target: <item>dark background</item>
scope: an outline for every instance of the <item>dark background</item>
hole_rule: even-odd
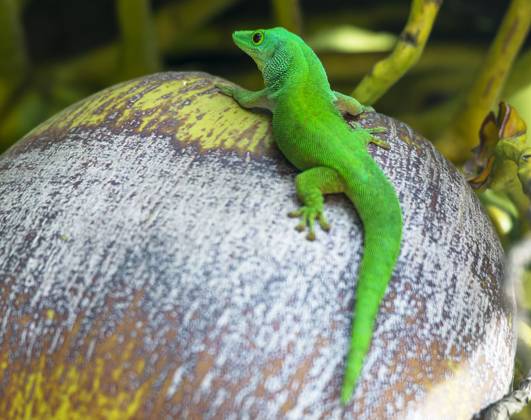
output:
[[[22,23],[30,69],[18,86],[2,98],[0,80],[0,152],[38,124],[68,105],[110,85],[140,74],[117,71],[111,64],[110,54],[102,50],[120,46],[121,34],[115,0],[11,0],[20,4]],[[375,105],[378,110],[403,120],[429,138],[435,138],[452,116],[452,107],[477,75],[484,56],[509,3],[501,0],[445,0],[424,54],[418,64]],[[232,44],[230,34],[234,29],[276,26],[271,1],[229,1],[153,0],[151,4],[160,44],[160,71],[201,70],[224,77],[249,88],[259,88],[261,79],[252,62]],[[301,0],[302,34],[311,44],[327,31],[345,25],[398,36],[408,18],[410,2],[403,0],[356,1],[338,0]],[[334,88],[349,94],[377,60],[386,56],[387,51],[343,52],[332,43],[325,48],[315,48],[325,65]],[[162,15],[166,15],[165,25],[160,24]],[[529,38],[525,49],[531,45]]]

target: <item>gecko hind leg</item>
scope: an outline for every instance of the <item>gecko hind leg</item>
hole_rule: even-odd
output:
[[[316,167],[303,172],[296,177],[296,186],[297,194],[303,206],[298,210],[288,213],[289,217],[300,218],[300,223],[296,226],[296,230],[303,232],[308,228],[308,233],[306,238],[311,241],[315,240],[315,231],[314,227],[316,218],[321,228],[325,231],[330,231],[330,226],[323,212],[324,200],[323,194],[338,193],[344,191],[343,183],[339,175],[335,170],[325,167]]]

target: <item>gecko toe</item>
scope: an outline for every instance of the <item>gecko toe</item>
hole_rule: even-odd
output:
[[[318,216],[318,221],[322,230],[326,232],[329,232],[331,227],[330,226],[323,213],[320,213]]]
[[[300,217],[302,213],[301,210],[297,210],[295,211],[291,211],[287,213],[288,217],[292,218],[296,218]]]
[[[322,211],[313,207],[309,207],[303,206],[298,210],[289,212],[288,216],[292,218],[297,218],[301,219],[298,225],[296,225],[295,230],[302,232],[306,231],[308,228],[308,232],[305,238],[313,242],[316,238],[315,231],[315,223],[316,218],[322,230],[327,232],[330,230],[330,226],[327,221]]]

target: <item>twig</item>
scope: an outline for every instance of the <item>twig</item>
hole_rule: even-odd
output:
[[[28,68],[28,61],[21,22],[19,12],[19,4],[12,0],[0,0],[0,79],[4,78],[11,81],[18,81],[26,75]]]
[[[529,30],[531,19],[531,0],[512,0],[509,8],[504,18],[493,43],[482,66],[479,74],[457,113],[452,123],[437,141],[436,144],[443,153],[450,159],[454,161],[464,161],[470,156],[470,151],[477,141],[478,133],[484,118],[497,103],[502,89],[513,62],[524,41]]]
[[[274,13],[275,20],[278,26],[282,26],[291,31],[300,34],[302,30],[302,20],[300,7],[299,0],[272,0],[272,4]]]
[[[490,405],[475,417],[484,420],[508,420],[510,416],[522,410],[531,400],[531,371],[529,371],[526,378],[520,384],[517,389],[509,393],[500,400]],[[531,262],[531,237],[528,237],[512,248],[508,256],[508,266],[505,285],[507,293],[512,295],[516,289],[516,297],[522,295],[522,280],[524,277],[524,272]]]
[[[479,415],[475,417],[481,420],[509,420],[511,416],[518,413],[526,407],[531,402],[531,370],[520,384],[518,388],[505,396],[500,400],[494,403],[482,411]]]
[[[490,406],[481,414],[480,418],[483,420],[508,420],[510,416],[519,412],[531,401],[531,370],[518,388],[504,397],[499,401]]]
[[[155,72],[160,69],[160,61],[155,36],[155,32],[153,19],[151,15],[149,0],[116,0],[118,19],[122,37],[121,50],[123,57],[122,73],[123,77],[127,79],[146,74]]]
[[[386,58],[376,64],[370,73],[366,75],[356,88],[352,95],[362,103],[370,105],[375,103],[380,97],[416,63],[421,55],[430,33],[434,22],[441,4],[443,0],[413,0],[409,18],[407,23],[392,53]]]

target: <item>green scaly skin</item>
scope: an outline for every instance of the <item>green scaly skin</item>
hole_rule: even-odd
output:
[[[402,219],[400,205],[394,188],[367,151],[367,145],[371,142],[388,149],[388,144],[372,135],[382,129],[367,130],[360,127],[350,128],[340,113],[345,112],[355,115],[373,109],[362,105],[353,98],[331,90],[325,71],[318,57],[300,37],[281,27],[264,30],[234,32],[233,38],[236,45],[253,58],[263,75],[265,88],[255,93],[230,84],[217,84],[223,94],[233,97],[244,108],[265,108],[272,111],[273,136],[278,147],[291,163],[303,172],[296,177],[296,189],[303,206],[289,216],[301,218],[297,230],[308,230],[307,240],[315,239],[314,224],[316,220],[324,231],[330,229],[323,212],[324,194],[345,193],[355,206],[364,226],[364,252],[360,267],[350,348],[347,358],[341,395],[342,404],[348,404],[362,370],[364,359],[370,347],[376,317],[399,254],[402,230]]]

